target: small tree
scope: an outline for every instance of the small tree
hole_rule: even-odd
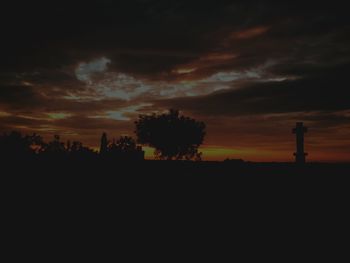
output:
[[[171,110],[167,113],[159,115],[154,114],[152,115],[140,115],[139,120],[135,122],[136,128],[135,132],[138,139],[138,143],[146,145],[155,148],[155,155],[157,159],[178,160],[184,159],[189,160],[201,160],[201,153],[198,152],[198,148],[203,142],[205,135],[205,125],[203,122],[199,122],[193,119],[186,117],[180,115],[178,110]]]

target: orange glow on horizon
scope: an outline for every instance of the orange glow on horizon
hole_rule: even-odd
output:
[[[249,148],[233,148],[217,146],[204,146],[199,149],[200,152],[202,152],[202,161],[223,161],[227,159],[241,159],[245,161],[258,162],[294,162],[295,160],[293,155],[294,149],[288,150],[269,150]],[[309,162],[329,162],[334,163],[345,162],[349,162],[350,158],[350,154],[339,153],[323,152],[310,149],[310,153],[306,160]],[[150,147],[142,147],[145,152],[145,160],[154,160],[154,149]]]

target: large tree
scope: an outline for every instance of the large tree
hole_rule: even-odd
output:
[[[158,114],[148,115],[140,115],[139,120],[135,122],[136,128],[135,132],[138,139],[138,143],[146,145],[155,148],[155,154],[157,159],[178,160],[184,159],[189,160],[197,160],[201,158],[201,153],[198,152],[198,148],[203,142],[205,134],[205,125],[203,122],[199,122],[194,119],[180,115],[178,110],[171,110],[167,113],[156,115]]]

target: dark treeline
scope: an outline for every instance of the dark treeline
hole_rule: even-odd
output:
[[[139,120],[135,122],[135,128],[136,140],[128,136],[123,136],[118,139],[108,140],[107,134],[103,133],[101,139],[99,152],[85,146],[80,141],[73,141],[61,142],[59,135],[55,135],[52,141],[45,142],[42,137],[36,134],[30,135],[24,135],[14,131],[8,134],[0,135],[0,154],[3,159],[17,160],[18,159],[29,160],[33,158],[60,159],[64,158],[87,159],[94,159],[93,158],[128,161],[139,161],[144,160],[144,152],[141,145],[149,146],[155,149],[154,155],[156,159],[163,160],[201,160],[201,154],[198,150],[204,139],[205,133],[205,124],[188,117],[182,116],[178,110],[169,110],[167,113],[147,115],[140,115]]]
[[[148,176],[149,175],[166,175],[167,178],[176,178],[183,175],[201,176],[206,175],[212,176],[241,175],[250,177],[255,175],[276,176],[325,175],[348,175],[350,171],[350,164],[332,164],[310,163],[301,166],[294,163],[256,163],[246,162],[242,160],[227,160],[223,162],[201,162],[181,160],[164,160],[144,161],[144,153],[141,148],[132,137],[123,137],[109,141],[105,132],[101,138],[100,151],[96,151],[88,147],[84,146],[81,142],[73,141],[62,142],[59,136],[55,135],[51,141],[45,142],[41,136],[35,134],[31,135],[23,135],[18,132],[11,132],[11,133],[0,135],[0,152],[2,165],[11,164],[11,167],[17,170],[30,169],[37,172],[38,167],[42,168],[43,173],[66,175],[74,173],[75,175],[100,174],[109,174],[114,175],[118,174],[120,178],[124,175]]]
[[[68,159],[81,159],[112,158],[124,160],[128,159],[134,161],[137,159],[143,159],[143,152],[141,147],[137,146],[136,142],[133,138],[125,136],[117,140],[108,141],[106,134],[103,134],[101,144],[102,151],[98,152],[86,146],[84,146],[82,142],[76,141],[72,141],[62,142],[59,135],[55,135],[51,141],[46,142],[41,136],[36,134],[28,135],[23,135],[19,132],[13,131],[11,132],[0,135],[0,153],[2,160],[25,160],[42,159],[49,160]]]
[[[118,175],[118,180],[145,177],[160,175],[153,183],[157,184],[165,178],[172,183],[182,176],[223,176],[236,177],[243,176],[247,178],[254,176],[291,176],[296,177],[306,175],[325,175],[330,176],[335,175],[350,175],[350,164],[331,164],[309,163],[305,164],[283,163],[252,163],[239,160],[228,160],[224,162],[207,162],[201,161],[201,154],[198,149],[203,142],[205,134],[205,124],[181,115],[175,110],[171,110],[167,113],[147,115],[141,115],[135,123],[135,129],[136,139],[127,136],[123,136],[116,139],[109,140],[107,134],[103,133],[101,137],[99,151],[89,148],[79,141],[62,141],[59,135],[55,135],[50,141],[46,141],[38,134],[24,135],[15,131],[0,135],[0,163],[1,167],[9,168],[12,173],[44,175],[58,175],[62,177],[73,175],[78,177],[91,175],[94,179],[96,175],[109,176]],[[144,152],[141,146],[148,146],[155,149],[155,161],[144,161]]]

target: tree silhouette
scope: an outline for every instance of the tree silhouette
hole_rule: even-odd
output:
[[[107,134],[105,133],[103,133],[101,139],[100,150],[100,154],[106,154],[108,150],[108,143]]]
[[[183,159],[190,160],[194,159],[199,161],[202,155],[198,151],[199,146],[203,143],[205,132],[205,124],[184,116],[180,116],[178,110],[169,110],[169,112],[161,115],[140,115],[139,120],[135,122],[136,128],[135,132],[138,139],[138,143],[146,145],[155,148],[155,154],[156,158],[170,160],[174,159],[179,160]]]
[[[122,137],[120,137],[120,138],[116,143],[117,148],[124,152],[128,152],[137,150],[137,147],[136,142],[132,137],[124,136]]]
[[[91,157],[95,155],[96,153],[95,151],[82,145],[84,144],[78,141],[73,141],[72,144],[69,140],[65,145],[65,143],[61,141],[59,135],[54,135],[54,139],[48,143],[44,143],[44,145],[40,153],[51,158],[60,158],[65,157],[82,158]]]
[[[43,149],[44,144],[42,139],[43,138],[35,134],[23,136],[18,132],[14,131],[9,134],[4,134],[0,136],[0,155],[5,156],[11,158],[15,157],[17,158],[26,157],[33,154],[38,153]]]
[[[66,150],[70,157],[91,157],[95,155],[96,153],[95,151],[82,145],[84,144],[78,141],[73,141],[73,143],[67,142]]]
[[[67,149],[65,146],[64,142],[61,142],[60,140],[60,136],[58,135],[54,135],[54,139],[45,145],[43,152],[44,154],[59,155],[63,155],[68,153]]]
[[[144,158],[144,152],[142,151],[142,147],[137,146],[136,141],[131,137],[125,136],[121,136],[117,141],[113,139],[113,141],[108,144],[106,152],[104,155],[105,157],[128,161],[136,161],[143,160]]]

